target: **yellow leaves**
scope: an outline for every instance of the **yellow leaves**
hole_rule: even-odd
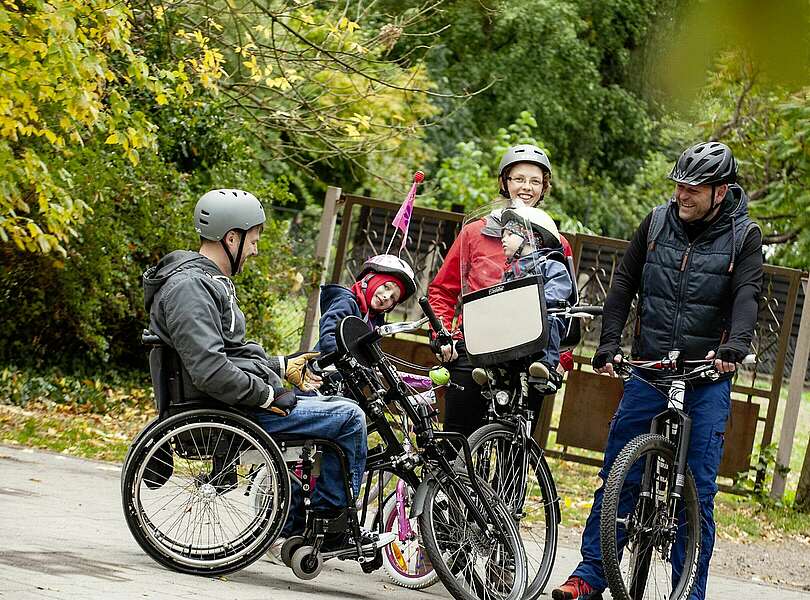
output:
[[[338,29],[348,31],[350,34],[360,27],[358,23],[350,20],[345,16],[340,18],[337,25]]]
[[[167,104],[168,100],[165,94],[161,93],[159,93],[156,97],[156,101],[158,105],[162,106]]]

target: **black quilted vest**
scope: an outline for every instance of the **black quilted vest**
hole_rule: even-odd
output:
[[[734,261],[750,228],[758,226],[748,217],[747,197],[740,186],[732,185],[724,200],[720,217],[690,243],[678,214],[675,200],[654,209],[648,236],[648,245],[639,296],[640,300],[632,353],[638,359],[656,359],[664,357],[671,350],[680,350],[684,359],[703,359],[708,351],[716,349],[728,335],[732,298],[731,281]]]

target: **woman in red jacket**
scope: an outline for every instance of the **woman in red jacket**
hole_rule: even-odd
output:
[[[449,250],[439,271],[428,288],[430,302],[438,317],[447,325],[453,324],[462,289],[462,256],[465,262],[463,266],[466,291],[487,287],[501,281],[504,270],[504,256],[501,241],[500,210],[495,210],[484,217],[465,225]],[[441,347],[442,360],[447,363],[453,381],[464,388],[447,389],[445,398],[444,429],[469,436],[485,422],[487,403],[480,395],[481,389],[472,379],[472,367],[466,353],[459,314],[453,333],[454,344]],[[535,206],[541,202],[550,187],[552,170],[548,157],[541,149],[533,145],[524,144],[512,147],[504,155],[499,166],[499,180],[500,194],[507,199],[510,206]],[[571,353],[564,353],[559,361],[567,370],[571,365]],[[561,235],[565,256],[571,256],[571,246]]]

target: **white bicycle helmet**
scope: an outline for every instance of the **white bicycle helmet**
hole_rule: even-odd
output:
[[[416,292],[416,285],[413,270],[409,264],[400,258],[396,256],[388,254],[381,254],[372,257],[365,261],[358,276],[358,281],[362,280],[366,275],[372,272],[377,273],[385,273],[393,275],[400,279],[405,287],[405,292],[399,300],[400,304]]]
[[[523,226],[527,223],[531,224],[531,227],[542,247],[549,247],[554,248],[561,245],[561,238],[557,227],[553,220],[544,210],[533,207],[521,207],[505,209],[501,216],[501,223],[502,227],[507,228],[510,223],[515,223]]]

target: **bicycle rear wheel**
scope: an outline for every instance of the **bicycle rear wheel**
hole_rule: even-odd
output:
[[[528,583],[524,600],[534,600],[540,596],[551,574],[556,554],[559,520],[558,497],[550,470],[539,446],[531,439],[521,444],[515,429],[498,423],[486,425],[474,432],[469,441],[476,473],[490,484],[507,506],[518,527],[526,554]]]
[[[482,479],[478,481],[483,492],[483,497],[477,494],[466,474],[457,473],[451,481],[446,475],[426,480],[422,485],[427,486],[423,510],[419,517],[419,524],[425,549],[438,576],[453,597],[459,600],[522,600],[526,587],[526,558],[517,527],[507,508],[490,487]],[[465,490],[487,521],[487,527],[482,528],[473,520],[461,489]],[[495,519],[490,519],[484,508],[485,503],[493,509]]]
[[[687,600],[695,586],[701,542],[700,511],[695,483],[691,472],[687,470],[681,499],[671,498],[675,477],[675,445],[662,435],[646,434],[633,439],[620,453],[610,471],[605,487],[600,526],[601,548],[606,578],[613,598],[620,600],[660,599]],[[683,544],[682,551],[678,546],[678,540]]]

